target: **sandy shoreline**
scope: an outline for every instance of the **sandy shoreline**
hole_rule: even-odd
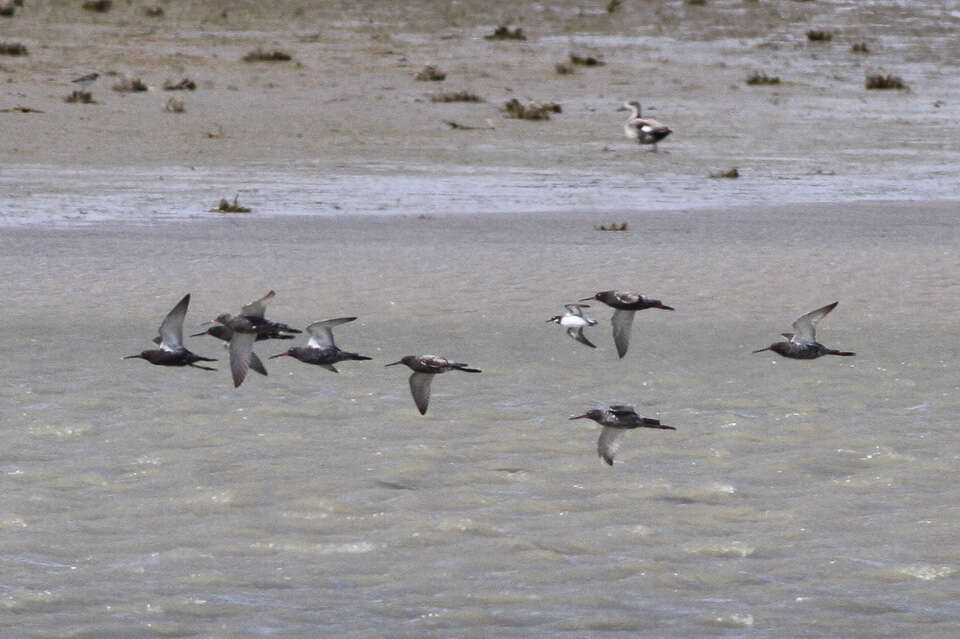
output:
[[[645,175],[672,174],[700,176],[737,166],[746,175],[862,172],[907,163],[932,172],[957,160],[960,81],[954,71],[958,61],[936,16],[928,16],[930,33],[921,41],[883,47],[880,39],[900,36],[903,8],[874,6],[850,13],[814,3],[711,3],[706,6],[625,4],[616,14],[563,2],[544,8],[493,2],[458,8],[427,2],[388,8],[377,3],[302,7],[297,3],[188,3],[168,6],[162,18],[146,18],[141,5],[118,6],[106,15],[79,10],[72,2],[30,2],[13,18],[0,21],[0,39],[25,43],[28,56],[0,58],[8,93],[0,107],[30,107],[44,113],[4,113],[0,155],[7,164],[56,164],[83,166],[227,165],[248,162],[289,163],[314,160],[330,171],[343,164],[381,162],[403,170],[404,163],[544,169],[603,169],[629,162]],[[675,129],[660,155],[638,153],[622,136],[617,105],[638,98]],[[91,89],[98,105],[64,104],[63,99],[75,87],[69,80],[91,71],[137,75],[152,88],[146,93],[116,93],[119,76],[104,75]],[[547,123],[505,119],[499,107],[512,98],[560,102],[564,110]],[[863,76],[878,69],[900,72],[910,84],[910,91],[864,91]],[[560,76],[553,67],[573,53],[597,55],[607,64]],[[489,42],[483,37],[504,21],[523,27],[529,39],[523,42]],[[240,58],[256,47],[289,51],[294,60],[280,63],[245,63]],[[803,30],[818,22],[830,22],[841,35],[822,46],[804,41]],[[462,90],[477,93],[485,102],[435,104],[428,95]],[[785,76],[776,87],[747,87],[745,76],[760,69]],[[443,82],[417,82],[413,74],[432,63],[448,74]],[[197,91],[163,92],[163,81],[186,77],[197,82]],[[185,98],[185,113],[164,113],[163,102],[174,95]],[[850,43],[863,39],[875,47],[870,57],[850,54]],[[451,130],[443,121],[483,127],[492,122],[493,130]],[[887,26],[869,31],[863,21]]]

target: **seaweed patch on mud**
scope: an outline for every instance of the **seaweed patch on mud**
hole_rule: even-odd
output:
[[[236,195],[232,203],[226,199],[222,198],[217,208],[209,210],[212,212],[225,213],[249,213],[253,210],[249,208],[238,204],[238,195]]]
[[[443,81],[446,77],[446,73],[441,71],[436,67],[432,65],[426,65],[423,69],[415,74],[414,79],[418,81]]]
[[[432,94],[428,96],[431,102],[439,103],[462,102],[470,102],[475,103],[485,101],[481,97],[473,93],[464,90],[455,92]]]
[[[574,65],[591,67],[596,66],[602,66],[606,64],[601,57],[590,55],[581,55],[574,53],[569,54],[570,63]]]
[[[124,76],[120,81],[112,87],[113,90],[119,92],[141,92],[148,91],[149,87],[139,78],[131,76]]]
[[[604,224],[594,226],[594,230],[601,231],[628,231],[628,222],[625,221],[619,224],[616,223]]]
[[[734,179],[740,177],[738,169],[734,167],[726,171],[716,172],[709,174],[709,178],[720,179],[724,178],[729,179]]]
[[[825,30],[807,30],[806,35],[807,39],[812,42],[827,42],[831,41],[833,36],[832,32]]]
[[[547,103],[531,102],[525,105],[515,98],[514,98],[504,104],[503,110],[507,117],[528,120],[550,120],[550,113],[561,113],[562,109],[560,105],[556,103]]]
[[[484,39],[497,41],[502,40],[511,40],[523,41],[528,40],[521,27],[511,29],[507,25],[502,25],[497,27],[491,34],[484,36]]]
[[[94,12],[107,13],[112,7],[112,0],[88,0],[82,3],[82,9]]]
[[[0,55],[19,56],[25,56],[29,54],[26,46],[19,42],[0,42]]]
[[[96,102],[93,98],[91,92],[80,90],[75,90],[63,99],[67,103],[92,104],[96,104]]]
[[[875,74],[866,76],[865,87],[868,90],[906,90],[909,88],[900,77],[892,75]]]
[[[168,91],[185,90],[194,91],[197,87],[195,82],[189,78],[185,77],[178,81],[171,79],[166,80],[163,85],[163,90]]]
[[[246,62],[280,62],[292,60],[292,56],[285,52],[279,50],[267,51],[259,47],[245,54],[242,60]]]
[[[779,76],[769,76],[763,72],[753,72],[746,78],[746,84],[751,86],[758,85],[776,85],[780,84],[780,80]]]

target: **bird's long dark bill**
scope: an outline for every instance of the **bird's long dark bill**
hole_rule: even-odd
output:
[[[666,305],[660,304],[653,307],[656,308],[663,310],[668,310],[672,311],[675,310],[674,308]]]
[[[826,354],[841,356],[854,356],[855,354],[854,352],[832,351],[831,351]]]
[[[207,335],[209,332],[209,330],[198,333],[189,335],[191,336],[189,337],[193,337]]]
[[[752,351],[752,353],[758,353],[771,350],[770,346],[765,348]]]
[[[596,295],[591,297],[581,299],[577,301],[596,301],[597,299]]]
[[[649,425],[645,426],[648,428],[658,429],[673,430],[678,430],[674,427],[660,424],[656,425]]]
[[[268,359],[273,359],[278,358],[284,356],[290,356],[290,352],[285,352],[276,355],[270,356],[269,355]]]
[[[389,364],[386,364],[385,367],[393,366],[394,365],[403,364],[403,363],[402,359],[401,361],[397,361]]]
[[[589,417],[585,414],[583,415],[572,417],[570,417],[569,420],[573,420],[578,419],[585,418]]]
[[[136,354],[138,355],[132,355],[123,357],[123,359],[142,358],[144,357],[140,354]]]

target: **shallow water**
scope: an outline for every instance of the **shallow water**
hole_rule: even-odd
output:
[[[404,214],[426,215],[556,211],[563,212],[584,211],[599,223],[610,222],[603,217],[624,212],[624,202],[641,202],[645,210],[695,209],[784,203],[815,203],[875,200],[880,193],[885,200],[932,200],[957,198],[956,176],[942,169],[942,165],[917,163],[908,168],[864,169],[862,174],[842,176],[812,168],[793,168],[782,174],[755,175],[737,180],[705,179],[702,175],[666,174],[641,177],[634,173],[581,170],[542,170],[425,166],[388,167],[381,165],[357,165],[329,173],[316,166],[294,168],[256,165],[221,168],[156,167],[124,169],[75,169],[44,165],[5,167],[0,175],[0,226],[52,227],[118,221],[145,223],[178,220],[201,220],[211,217],[221,198],[237,199],[259,216],[322,216]]]
[[[5,632],[18,636],[481,636],[636,636],[800,636],[955,635],[958,629],[956,488],[954,432],[958,417],[956,221],[951,205],[858,204],[674,212],[620,211],[634,231],[597,233],[582,215],[240,217],[57,229],[8,228],[0,238],[8,286],[1,467],[7,482],[0,505],[0,556],[4,561]],[[194,294],[186,329],[271,289],[279,291],[268,315],[297,325],[350,313],[360,319],[336,330],[340,346],[375,357],[375,362],[344,362],[339,375],[284,359],[268,362],[269,378],[253,375],[235,391],[224,368],[226,353],[212,338],[188,339],[190,349],[221,359],[219,372],[167,369],[120,357],[147,348],[158,322],[184,292]],[[617,360],[605,308],[593,306],[595,351],[575,343],[546,320],[567,302],[613,286],[637,288],[678,309],[638,313],[629,355]],[[596,426],[566,419],[594,405],[628,401],[679,430],[629,433],[613,468],[596,457]],[[838,298],[842,303],[820,326],[821,342],[859,354],[798,363],[749,352],[777,338],[799,314]],[[381,366],[406,353],[439,352],[484,369],[483,375],[440,375],[426,417],[416,414],[403,370]],[[797,216],[807,219],[816,235],[794,233]],[[282,351],[287,343],[257,345],[262,356]]]

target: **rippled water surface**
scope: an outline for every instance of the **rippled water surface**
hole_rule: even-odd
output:
[[[620,211],[633,231],[594,232],[595,215],[236,217],[43,230],[10,228],[0,238],[7,289],[3,442],[0,529],[6,633],[37,637],[69,628],[84,636],[451,636],[635,636],[798,636],[953,635],[957,630],[957,417],[957,227],[951,206],[882,203],[678,212]],[[184,292],[193,293],[187,330],[272,288],[279,292],[268,314],[299,326],[320,318],[355,315],[360,319],[336,330],[340,346],[374,357],[373,362],[345,362],[339,375],[284,358],[268,362],[270,377],[252,376],[235,391],[224,368],[226,353],[211,337],[188,339],[190,349],[221,359],[219,372],[167,369],[120,357],[147,348],[157,324]],[[638,313],[630,353],[618,361],[609,333],[609,310],[594,305],[596,351],[577,344],[546,320],[568,302],[608,287],[631,287],[661,298],[678,310]],[[593,422],[567,420],[591,406],[627,401],[679,430],[629,433],[612,469],[599,462]],[[774,340],[799,314],[836,299],[841,303],[820,326],[821,341],[859,355],[797,362],[749,352]],[[436,379],[428,415],[416,414],[402,369],[382,367],[405,353],[439,352],[483,369],[483,375],[446,374]],[[797,215],[811,221],[815,235],[794,232]],[[281,352],[287,345],[269,342],[256,346],[262,356]]]

